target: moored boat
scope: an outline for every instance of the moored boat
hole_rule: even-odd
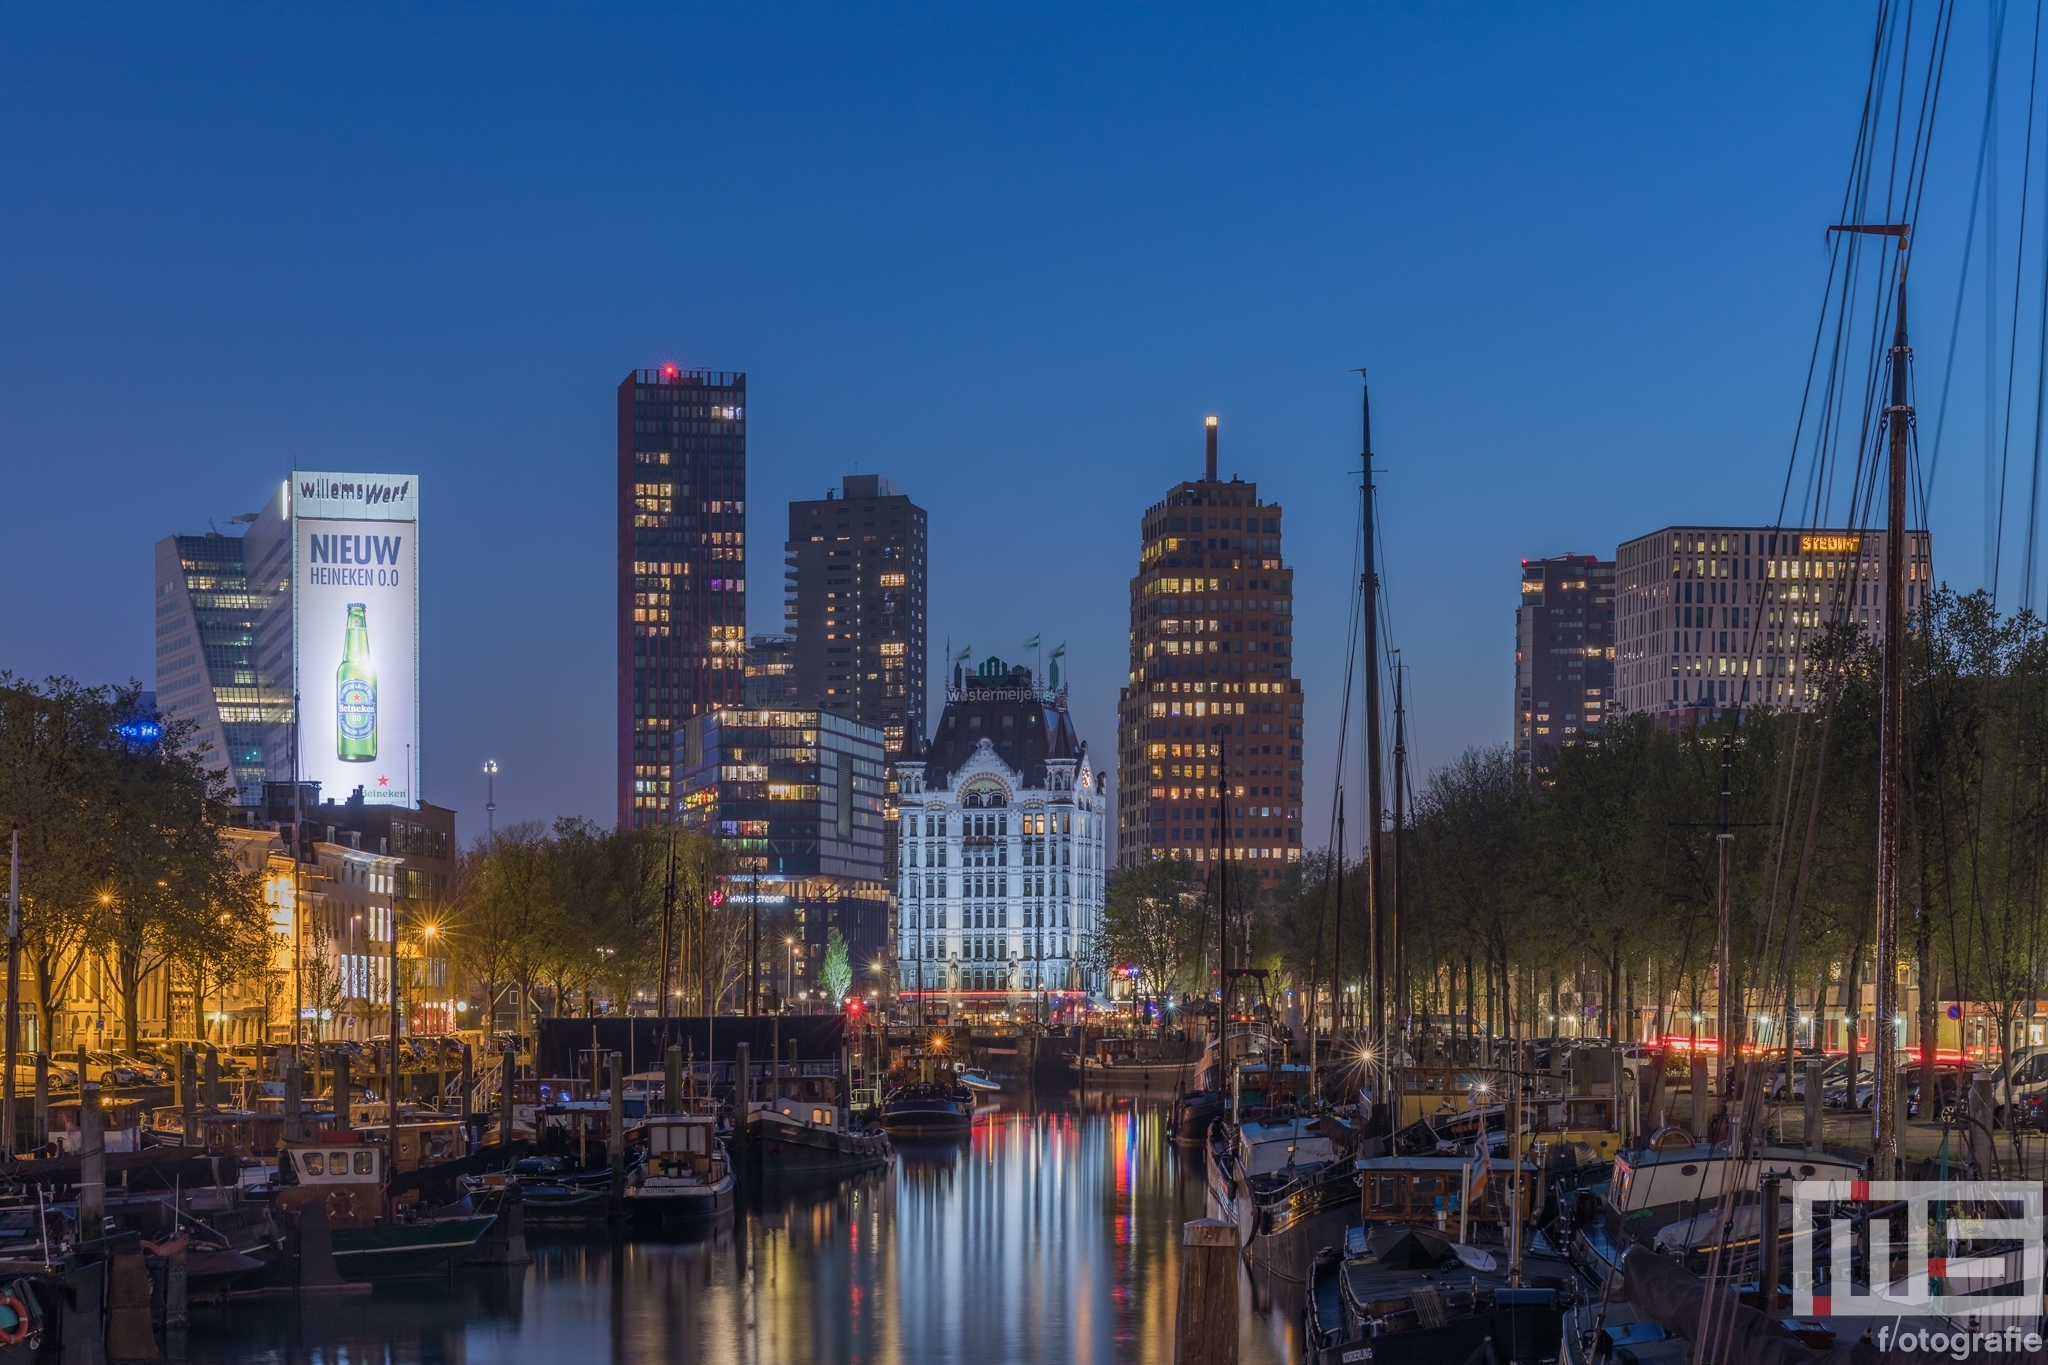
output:
[[[634,1133],[646,1149],[646,1163],[625,1189],[624,1209],[636,1221],[702,1220],[729,1214],[733,1209],[735,1178],[726,1148],[715,1132],[715,1117],[709,1114],[649,1115]]]
[[[1472,1360],[1534,1364],[1557,1359],[1566,1311],[1583,1296],[1583,1285],[1563,1258],[1532,1252],[1516,1270],[1503,1249],[1469,1246],[1431,1228],[1393,1224],[1350,1227],[1341,1253],[1316,1259],[1306,1300],[1305,1338],[1311,1363],[1327,1365],[1371,1360],[1372,1365],[1421,1365]]]
[[[882,1124],[891,1136],[929,1137],[965,1134],[972,1126],[973,1094],[950,1080],[910,1082],[888,1093],[884,1098]]]
[[[746,1154],[749,1161],[765,1175],[849,1172],[887,1163],[893,1151],[884,1131],[855,1127],[848,1112],[835,1104],[785,1097],[753,1109],[746,1118]]]
[[[1301,1281],[1313,1256],[1322,1247],[1340,1239],[1344,1227],[1357,1208],[1358,1181],[1351,1164],[1351,1131],[1327,1117],[1211,1125],[1206,1168],[1208,1191],[1219,1216],[1237,1229],[1239,1244],[1251,1265],[1291,1281]]]
[[[284,1143],[279,1153],[277,1209],[291,1215],[318,1205],[330,1228],[334,1267],[345,1278],[355,1280],[401,1278],[445,1271],[489,1230],[496,1218],[492,1215],[406,1218],[404,1213],[418,1206],[392,1201],[387,1194],[386,1152],[355,1133],[325,1133],[317,1142]]]

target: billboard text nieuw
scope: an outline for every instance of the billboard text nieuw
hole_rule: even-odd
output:
[[[303,780],[320,782],[322,798],[344,801],[360,786],[367,804],[413,805],[418,767],[418,477],[408,475],[295,472],[291,481],[295,555],[295,657],[300,716],[300,769]]]

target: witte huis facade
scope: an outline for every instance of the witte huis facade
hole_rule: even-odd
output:
[[[899,990],[948,997],[964,1008],[1001,1008],[1011,996],[1074,998],[1101,990],[1100,968],[1089,951],[1100,930],[1103,901],[1106,811],[1101,782],[1073,728],[1064,693],[1040,689],[1028,668],[1008,668],[993,657],[967,678],[956,669],[936,731],[919,758],[899,763]]]

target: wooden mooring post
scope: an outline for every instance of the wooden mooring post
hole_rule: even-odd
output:
[[[1176,1324],[1175,1365],[1236,1365],[1238,1358],[1238,1251],[1235,1227],[1221,1219],[1188,1220],[1183,1226],[1183,1250]]]

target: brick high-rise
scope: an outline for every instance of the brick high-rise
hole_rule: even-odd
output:
[[[1249,866],[1270,882],[1301,855],[1303,692],[1292,672],[1293,575],[1281,559],[1282,508],[1260,501],[1257,484],[1218,477],[1216,419],[1210,418],[1205,478],[1176,485],[1142,519],[1140,567],[1129,583],[1131,622],[1128,684],[1119,692],[1118,864],[1169,856],[1205,864],[1225,859]]]
[[[746,380],[742,373],[668,368],[635,370],[618,387],[617,811],[622,829],[675,820],[677,751],[688,717],[744,702],[746,650],[745,625]]]

